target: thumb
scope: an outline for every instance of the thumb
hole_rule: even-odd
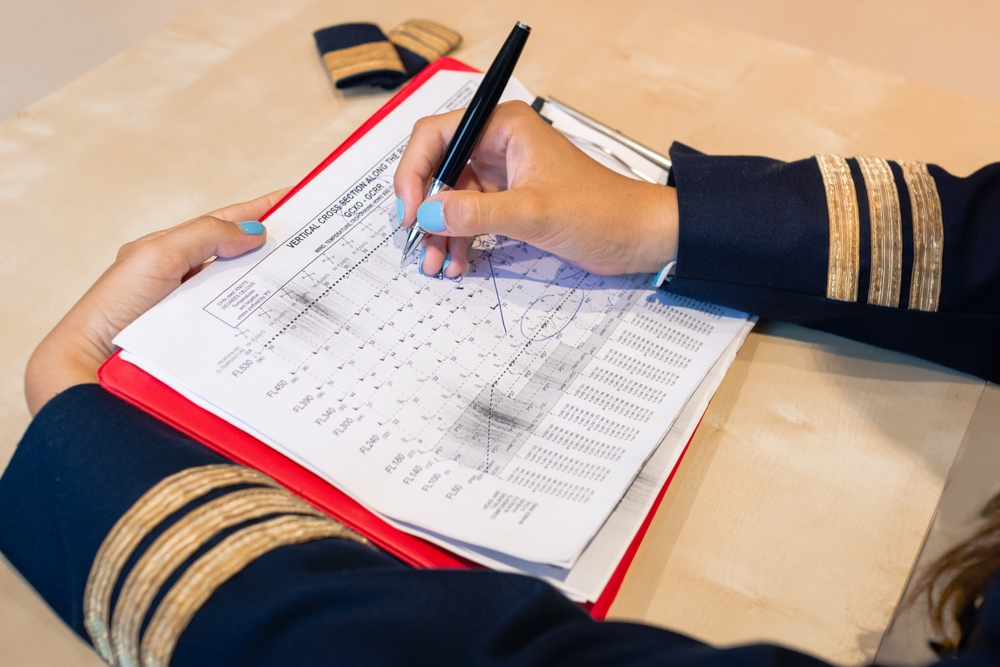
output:
[[[485,234],[499,234],[520,240],[528,240],[537,207],[532,202],[532,198],[522,192],[506,191],[491,193],[484,193],[473,190],[455,190],[438,194],[421,204],[417,212],[417,221],[422,228],[430,233],[448,236],[469,237]]]
[[[254,221],[236,223],[210,215],[205,215],[161,233],[153,234],[124,246],[110,272],[133,277],[143,276],[151,283],[161,285],[156,289],[150,289],[151,285],[145,285],[154,303],[171,291],[192,271],[198,269],[212,257],[231,258],[258,248],[266,240],[266,230],[261,223]]]

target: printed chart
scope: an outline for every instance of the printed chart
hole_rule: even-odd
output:
[[[414,262],[401,269],[398,262],[405,234],[395,219],[394,174],[416,117],[463,106],[475,88],[469,78],[437,76],[268,218],[269,241],[262,250],[232,262],[218,262],[123,333],[118,341],[140,365],[297,459],[384,516],[447,539],[565,568],[571,565],[621,497],[690,395],[745,322],[746,315],[648,288],[649,276],[599,277],[573,267],[529,245],[502,236],[476,239],[468,272],[459,279],[423,276]]]

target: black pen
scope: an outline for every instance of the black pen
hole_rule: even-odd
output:
[[[425,199],[441,191],[453,188],[467,163],[503,93],[530,33],[530,27],[518,21],[488,70],[465,112],[447,149],[431,180]],[[402,256],[402,267],[427,233],[415,222],[407,237]]]

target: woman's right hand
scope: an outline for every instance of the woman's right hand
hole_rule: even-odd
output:
[[[438,274],[448,252],[452,260],[444,275],[456,276],[466,269],[468,239],[481,234],[499,234],[534,245],[584,270],[603,275],[657,272],[676,257],[678,216],[676,189],[627,178],[603,166],[579,149],[522,102],[507,102],[497,108],[455,190],[440,193],[422,203],[426,185],[457,127],[462,110],[418,120],[395,176],[395,192],[404,205],[401,223],[408,227],[418,218],[423,228],[434,228],[439,220],[445,227],[426,237],[427,250],[422,269],[428,276]]]

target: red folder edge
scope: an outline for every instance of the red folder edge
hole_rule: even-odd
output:
[[[116,352],[99,368],[98,377],[101,386],[111,393],[162,421],[232,461],[263,472],[316,507],[367,538],[377,546],[410,565],[431,568],[472,568],[481,566],[433,544],[395,528],[317,475],[219,417],[196,405],[162,382],[124,359]],[[477,71],[471,67],[453,58],[441,58],[423,70],[351,135],[274,206],[261,217],[263,221],[397,107],[439,70]],[[583,605],[596,620],[604,619],[622,585],[628,569],[689,445],[689,441],[654,502],[650,510],[611,578],[596,602]]]

